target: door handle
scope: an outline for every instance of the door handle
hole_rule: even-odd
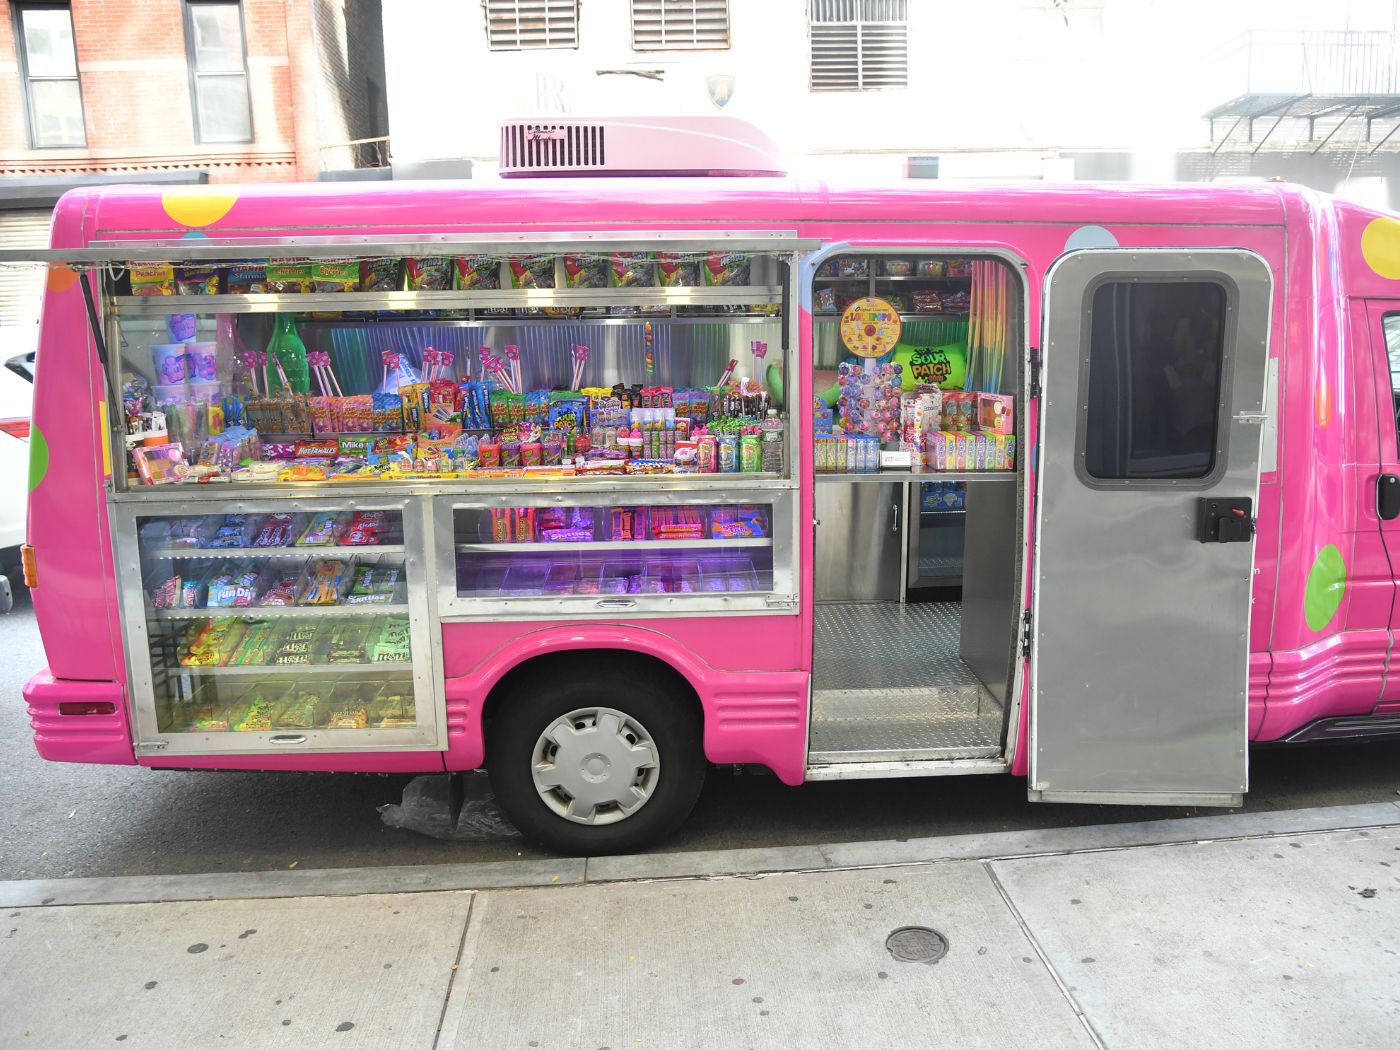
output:
[[[1377,485],[1377,512],[1380,519],[1385,520],[1392,520],[1400,516],[1400,476],[1386,473],[1381,473],[1378,478]]]
[[[626,610],[636,607],[636,602],[631,599],[617,598],[601,599],[594,604],[596,608],[604,610]]]
[[[1253,537],[1255,526],[1252,510],[1252,498],[1203,497],[1198,499],[1197,539],[1202,543],[1249,542]]]
[[[900,530],[901,505],[897,503],[892,505],[893,516],[892,517],[892,533],[898,533]]]

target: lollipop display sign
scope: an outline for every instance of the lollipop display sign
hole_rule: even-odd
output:
[[[862,297],[851,303],[842,315],[839,328],[841,340],[846,349],[861,358],[872,359],[886,355],[898,344],[903,327],[896,308],[886,300],[876,297]]]

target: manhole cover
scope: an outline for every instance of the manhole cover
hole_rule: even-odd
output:
[[[949,946],[945,937],[937,931],[924,926],[908,926],[895,929],[889,935],[885,943],[887,949],[896,960],[906,962],[936,963],[947,953]]]

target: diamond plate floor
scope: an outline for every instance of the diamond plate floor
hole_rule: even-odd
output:
[[[862,761],[911,761],[934,758],[999,758],[1002,708],[959,657],[960,604],[951,603],[819,603],[815,608],[814,661],[810,759],[814,764]]]

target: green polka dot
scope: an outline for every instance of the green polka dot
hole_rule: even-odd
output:
[[[1308,574],[1304,596],[1305,616],[1308,627],[1315,632],[1321,632],[1332,620],[1340,606],[1344,596],[1346,569],[1342,555],[1336,546],[1329,544],[1320,549]]]
[[[29,460],[29,491],[33,492],[41,483],[46,475],[49,464],[49,451],[47,443],[41,431],[31,423],[29,442],[30,447]]]

